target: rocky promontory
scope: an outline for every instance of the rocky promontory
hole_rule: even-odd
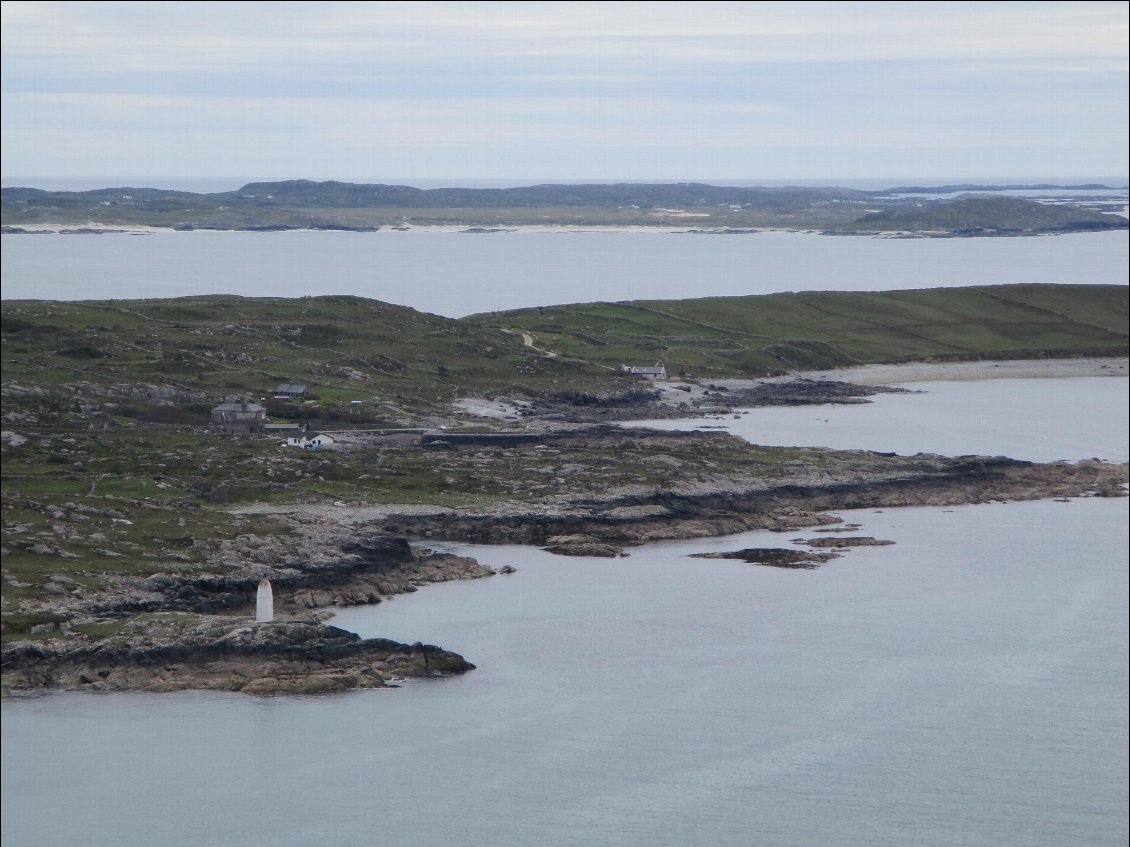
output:
[[[49,599],[24,606],[47,622],[34,627],[35,640],[11,640],[3,645],[3,694],[49,689],[128,690],[157,691],[207,689],[254,693],[309,693],[385,686],[391,678],[449,675],[474,668],[463,657],[428,644],[407,645],[383,639],[366,639],[324,623],[328,607],[380,603],[384,597],[415,591],[422,584],[490,576],[496,572],[470,558],[413,547],[405,540],[372,530],[344,533],[341,527],[320,522],[296,539],[242,536],[220,545],[203,573],[157,573],[143,579],[117,578],[101,589],[89,589],[77,580],[55,574],[49,583]],[[253,623],[256,588],[264,577],[273,581],[277,610],[288,616],[270,623]]]
[[[191,689],[234,691],[252,694],[315,693],[381,687],[398,678],[438,676],[464,672],[475,667],[460,656],[428,644],[407,645],[384,639],[363,639],[353,633],[310,619],[292,619],[250,624],[246,618],[169,614],[134,621],[118,636],[94,644],[17,642],[4,650],[3,693],[57,689],[167,691]]]

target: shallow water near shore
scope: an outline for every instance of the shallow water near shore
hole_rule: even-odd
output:
[[[687,559],[690,552],[788,544],[783,536],[765,532],[636,548],[627,560],[563,560],[529,547],[448,546],[495,564],[517,564],[517,575],[441,585],[373,607],[343,610],[336,622],[363,635],[435,640],[471,656],[480,669],[456,679],[329,697],[259,699],[213,694],[51,696],[4,704],[4,799],[3,834],[19,844],[341,844],[784,845],[1123,844],[1126,837],[1126,591],[1127,501],[1094,499],[843,514],[896,546],[856,549],[816,571],[779,570],[732,561]]]
[[[909,456],[921,452],[949,455],[1001,455],[1034,462],[1077,461],[1094,457],[1113,462],[1130,462],[1130,380],[1123,376],[1039,379],[938,380],[897,386],[914,393],[873,395],[870,403],[740,409],[731,414],[683,419],[634,421],[624,423],[670,430],[696,428],[725,430],[754,443],[773,446],[804,446],[880,450]]]
[[[764,532],[639,547],[626,559],[570,559],[519,546],[442,545],[517,574],[435,586],[373,606],[341,610],[334,623],[364,635],[436,643],[466,655],[479,669],[461,677],[343,695],[266,699],[207,693],[42,696],[3,702],[3,836],[18,844],[307,845],[311,843],[425,845],[867,845],[1123,845],[1127,837],[1127,499],[1090,498],[942,508],[867,510],[840,514],[893,546],[857,548],[815,571],[788,570],[688,557],[689,553],[786,546],[795,535]],[[1063,416],[1055,398],[1082,404],[1097,421],[1093,455],[1118,460],[1126,429],[1101,398],[1126,379],[1022,381],[1049,421]],[[892,428],[870,430],[868,446],[888,450],[900,431],[970,410],[980,383],[960,383],[931,395],[883,396],[909,405],[934,397],[919,420],[887,416]],[[982,452],[996,454],[1045,449],[1069,457],[1077,428],[1000,427]],[[1016,422],[1016,396],[992,382],[996,420]],[[839,407],[845,415],[883,409],[878,405]],[[803,417],[832,408],[784,410]]]

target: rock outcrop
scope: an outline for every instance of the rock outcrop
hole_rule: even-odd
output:
[[[834,553],[818,553],[778,548],[748,548],[738,551],[692,554],[691,558],[716,559],[737,559],[747,563],[792,569],[814,569],[839,555]]]
[[[609,558],[619,557],[625,555],[623,548],[618,545],[604,542],[590,535],[580,534],[555,536],[549,538],[544,548],[547,552],[567,556]]]
[[[868,536],[855,536],[851,537],[817,538],[805,540],[798,543],[803,543],[813,547],[824,548],[835,548],[842,549],[852,547],[893,545],[895,542],[888,540],[878,539]]]
[[[414,537],[487,543],[549,544],[553,536],[585,536],[595,542],[626,547],[655,541],[717,536],[758,529],[789,531],[837,522],[826,513],[833,510],[914,506],[936,506],[1072,496],[1125,496],[1126,467],[1093,460],[1040,464],[1001,457],[946,457],[922,454],[892,467],[889,472],[836,472],[785,482],[773,479],[737,481],[695,491],[658,491],[601,498],[575,499],[537,508],[477,513],[466,511],[392,516],[384,522],[389,531]]]

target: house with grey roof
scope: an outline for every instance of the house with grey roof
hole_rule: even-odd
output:
[[[307,386],[303,384],[282,383],[274,391],[274,399],[292,399],[304,397],[307,393]]]

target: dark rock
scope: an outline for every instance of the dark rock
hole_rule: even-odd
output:
[[[893,545],[895,541],[877,539],[873,537],[861,536],[849,537],[823,538],[808,539],[805,543],[812,547],[825,548],[841,548],[871,546],[882,546]]]
[[[624,555],[623,548],[615,544],[605,542],[593,537],[584,535],[555,536],[549,539],[549,544],[542,549],[557,555],[584,557],[615,558]]]
[[[727,559],[736,559],[749,563],[789,569],[813,569],[838,556],[833,553],[816,553],[778,548],[748,548],[739,551],[693,554],[692,558]]]

